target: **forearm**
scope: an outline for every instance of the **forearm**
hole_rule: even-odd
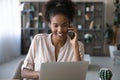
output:
[[[81,55],[79,53],[79,46],[77,42],[73,47],[74,52],[73,57],[73,61],[81,61],[82,59],[81,60]]]
[[[25,68],[22,72],[21,70],[21,75],[23,78],[34,79],[39,79],[39,75],[40,73],[39,72],[26,69]]]

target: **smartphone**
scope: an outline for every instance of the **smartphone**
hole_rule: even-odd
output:
[[[75,34],[71,31],[68,30],[68,34],[72,40],[75,36]],[[70,27],[70,26],[69,25],[69,27]]]
[[[72,40],[75,36],[75,34],[73,32],[68,31],[68,34]]]

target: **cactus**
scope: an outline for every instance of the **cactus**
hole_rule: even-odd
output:
[[[112,73],[110,69],[106,68],[101,68],[98,74],[101,80],[111,80],[112,77]]]

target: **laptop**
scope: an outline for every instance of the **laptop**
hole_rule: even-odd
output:
[[[40,80],[85,80],[86,79],[86,75],[88,68],[88,66],[89,62],[87,61],[82,61],[78,62],[58,62],[46,63],[42,63],[41,67],[40,76]]]

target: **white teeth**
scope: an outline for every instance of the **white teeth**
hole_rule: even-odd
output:
[[[59,36],[62,36],[64,34],[60,34],[58,33]]]

